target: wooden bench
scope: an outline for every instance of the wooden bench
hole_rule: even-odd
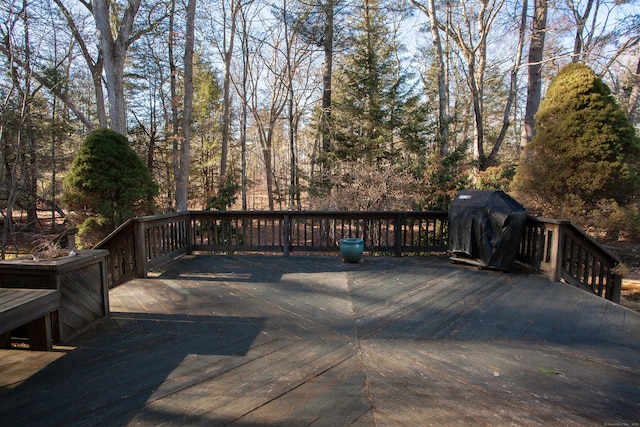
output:
[[[0,347],[8,348],[10,344],[10,334],[12,330],[26,325],[30,350],[52,350],[51,314],[59,309],[60,303],[60,295],[58,290],[0,288]]]

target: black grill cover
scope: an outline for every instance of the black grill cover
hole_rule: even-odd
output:
[[[454,260],[468,260],[475,264],[491,268],[508,269],[516,255],[527,217],[527,211],[512,198],[502,191],[461,190],[451,204],[448,212],[449,224],[449,249],[454,255]]]

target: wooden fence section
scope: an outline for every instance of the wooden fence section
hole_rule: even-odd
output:
[[[239,212],[227,211],[214,213],[208,212],[191,212],[192,243],[190,251],[280,252],[286,255],[292,252],[337,252],[340,239],[347,237],[363,238],[366,250],[374,252],[387,252],[399,256],[405,253],[447,251],[447,212],[320,212],[316,211],[300,212]]]
[[[366,251],[396,255],[446,252],[448,248],[448,212],[383,212],[263,211],[192,211],[131,219],[100,243],[97,248],[110,250],[110,274],[112,287],[136,277],[145,277],[151,269],[182,254],[202,252],[246,252],[289,253],[337,252],[339,239],[346,237],[355,237],[364,239]],[[613,272],[619,261],[569,221],[535,217],[529,217],[516,260],[534,270],[544,273],[553,281],[564,280],[574,285],[582,287],[610,300],[618,302],[620,297],[621,276]]]

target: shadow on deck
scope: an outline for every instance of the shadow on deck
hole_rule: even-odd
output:
[[[131,281],[110,291],[111,316],[67,346],[50,353],[0,349],[0,417],[6,425],[272,425],[480,425],[596,425],[640,422],[640,314],[578,289],[525,272],[503,273],[450,264],[449,259],[433,257],[367,258],[360,264],[344,264],[339,257],[199,256],[184,258],[149,278]]]

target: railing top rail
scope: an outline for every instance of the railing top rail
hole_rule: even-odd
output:
[[[201,211],[189,211],[189,214],[195,215],[236,216],[283,216],[283,215],[308,217],[319,216],[325,216],[374,217],[394,217],[403,216],[407,217],[424,216],[448,216],[447,211],[333,211],[329,210],[309,211],[289,211],[285,210],[271,211],[235,211],[231,210],[223,211],[215,211],[203,210]]]
[[[604,261],[608,261],[609,267],[613,267],[616,265],[621,263],[621,260],[615,255],[609,251],[602,245],[589,235],[577,225],[568,220],[542,217],[530,216],[528,220],[532,222],[544,223],[558,225],[563,228],[565,233],[570,235],[575,240],[579,240],[581,244],[587,246],[592,250],[600,254]]]
[[[127,219],[123,224],[118,227],[104,238],[97,244],[92,249],[98,249],[102,248],[110,241],[128,227],[132,227],[135,219]]]
[[[559,225],[572,224],[571,221],[567,220],[554,218],[539,216],[528,216],[528,221],[543,223],[555,224]]]
[[[191,214],[188,212],[173,212],[169,213],[159,214],[154,215],[144,216],[127,219],[127,220],[99,242],[94,248],[99,248],[106,244],[110,240],[116,235],[120,234],[121,230],[125,229],[130,226],[137,223],[146,223],[163,222],[169,219],[182,216],[188,216]]]
[[[122,230],[135,223],[145,223],[149,224],[166,221],[168,219],[185,216],[190,217],[209,216],[224,217],[245,218],[266,217],[270,218],[279,217],[286,215],[293,217],[318,218],[325,218],[329,217],[338,219],[349,218],[377,218],[388,219],[402,217],[406,218],[419,217],[427,217],[446,218],[448,214],[447,211],[334,211],[330,210],[312,211],[290,211],[286,210],[270,211],[250,211],[232,210],[224,211],[202,210],[192,210],[183,212],[174,212],[131,218],[126,221],[97,244],[94,248],[101,248]]]
[[[146,222],[158,220],[163,220],[171,218],[183,216],[187,216],[191,214],[191,211],[186,211],[184,212],[171,212],[153,215],[143,216],[129,219],[128,221],[135,222]]]

